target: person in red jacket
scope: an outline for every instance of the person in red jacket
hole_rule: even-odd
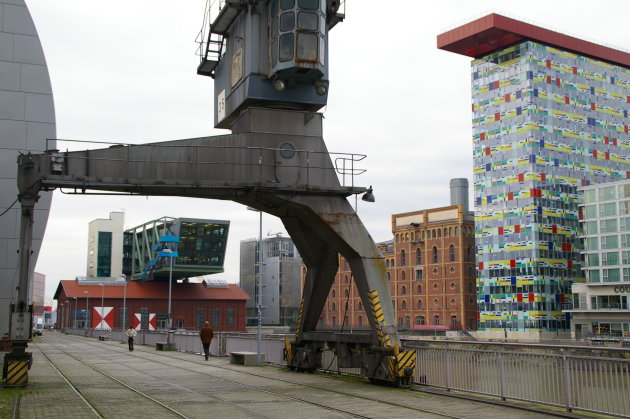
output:
[[[199,333],[201,339],[206,361],[207,361],[210,354],[209,350],[210,344],[214,334],[212,329],[207,320]]]

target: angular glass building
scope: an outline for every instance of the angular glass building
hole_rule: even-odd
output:
[[[125,231],[123,241],[123,272],[128,279],[139,280],[168,280],[171,275],[171,261],[165,257],[158,257],[156,247],[160,242],[160,237],[170,235],[179,237],[179,242],[176,249],[179,255],[173,260],[172,271],[172,279],[178,279],[187,278],[223,272],[223,268],[226,250],[230,222],[226,220],[216,220],[163,217]]]
[[[630,54],[548,30],[496,14],[492,14],[438,36],[438,48],[472,57],[472,105],[475,223],[478,273],[477,286],[479,317],[478,330],[487,337],[509,337],[507,332],[520,332],[522,338],[543,338],[546,332],[568,332],[570,325],[568,314],[561,311],[569,300],[573,281],[582,281],[580,232],[577,188],[581,186],[630,178],[630,136],[628,132],[630,103]]]

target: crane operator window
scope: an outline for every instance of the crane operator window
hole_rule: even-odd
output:
[[[321,0],[272,0],[269,7],[270,67],[269,77],[289,80],[296,77],[301,77],[303,81],[313,81],[318,79],[323,73],[321,66],[325,65],[325,37],[327,28],[325,22],[325,2]],[[305,76],[306,70],[300,73],[300,69],[309,69],[309,75]]]

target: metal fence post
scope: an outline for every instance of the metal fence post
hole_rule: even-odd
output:
[[[506,381],[505,372],[505,368],[504,351],[505,349],[503,345],[501,345],[500,348],[498,355],[499,357],[499,365],[500,371],[499,369],[500,381],[500,396],[503,401],[507,400],[506,399],[505,392]]]
[[[451,359],[449,347],[448,343],[446,343],[445,348],[446,373],[446,387],[447,391],[451,391]]]
[[[569,362],[566,355],[565,350],[561,347],[560,351],[562,355],[562,367],[564,371],[563,377],[565,392],[565,402],[566,410],[570,412],[572,411],[571,388],[570,373],[569,366]]]

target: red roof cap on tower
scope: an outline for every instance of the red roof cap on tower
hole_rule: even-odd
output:
[[[620,65],[630,68],[630,53],[577,38],[507,17],[493,13],[438,35],[437,40],[437,48],[475,58],[483,56],[513,44],[529,40],[552,46],[582,55]]]

